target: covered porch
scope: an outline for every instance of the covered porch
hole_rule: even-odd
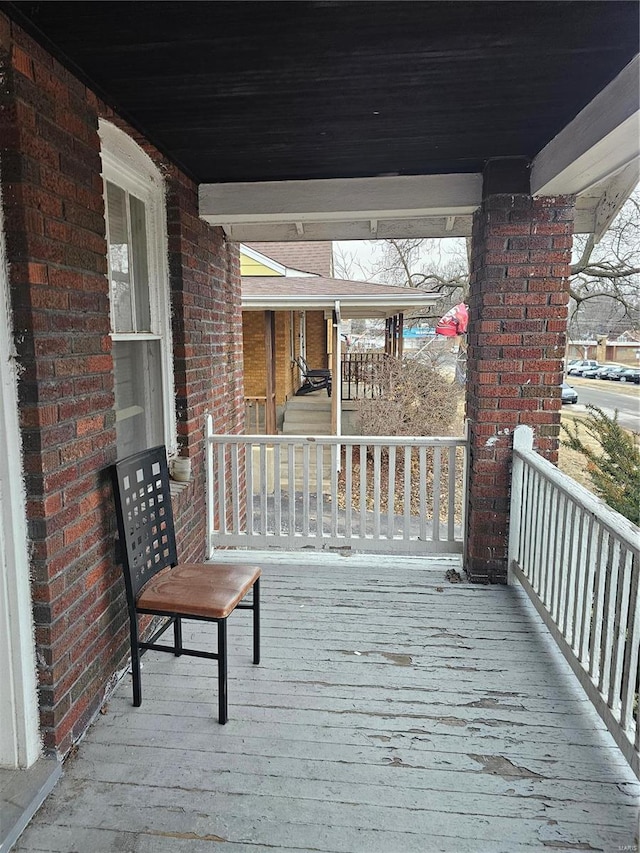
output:
[[[251,552],[250,559],[263,565],[263,664],[252,667],[244,613],[230,621],[230,721],[224,728],[216,723],[215,671],[210,662],[149,654],[145,659],[142,709],[132,708],[128,675],[87,734],[76,756],[67,762],[64,777],[21,838],[15,851],[130,850],[139,853],[193,853],[213,850],[378,853],[449,851],[631,850],[636,842],[639,784],[520,587],[453,583],[461,567],[459,556],[384,557],[317,553]],[[241,551],[218,553],[216,559],[239,561],[249,556]]]

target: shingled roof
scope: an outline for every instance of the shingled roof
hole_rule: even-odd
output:
[[[299,242],[263,242],[247,243],[246,245],[268,257],[289,268],[324,276],[331,276],[333,271],[332,241],[301,241]]]

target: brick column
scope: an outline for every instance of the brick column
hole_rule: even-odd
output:
[[[522,423],[534,428],[537,450],[556,463],[561,405],[560,394],[566,338],[569,269],[573,229],[573,197],[532,198],[526,191],[515,194],[487,194],[474,217],[469,308],[467,407],[470,444],[470,470],[467,509],[468,531],[464,565],[470,581],[506,583],[511,448],[514,428]]]

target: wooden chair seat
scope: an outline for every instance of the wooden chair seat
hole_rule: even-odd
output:
[[[226,619],[255,584],[261,572],[258,567],[241,565],[192,564],[186,563],[165,569],[153,577],[142,589],[136,602],[138,612],[164,613],[183,617],[196,616],[209,619]]]
[[[133,704],[140,707],[142,700],[140,658],[148,650],[168,652],[176,656],[187,655],[217,660],[219,723],[227,723],[227,619],[237,608],[253,611],[253,664],[260,662],[260,568],[255,566],[178,562],[170,490],[166,451],[162,446],[135,454],[116,463],[112,470],[113,483],[130,627]],[[184,648],[182,641],[182,622],[184,618],[217,623],[217,652]],[[138,614],[149,614],[167,618],[148,640],[140,641]],[[156,642],[173,625],[174,641],[172,646]],[[251,591],[250,602],[244,600]]]

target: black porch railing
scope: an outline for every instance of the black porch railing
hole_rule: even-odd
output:
[[[386,353],[378,352],[353,352],[342,355],[342,400],[351,400],[378,397],[382,396],[381,369],[389,357]]]

